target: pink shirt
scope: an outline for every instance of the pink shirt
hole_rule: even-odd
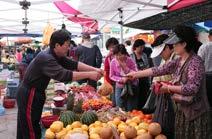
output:
[[[16,60],[20,63],[22,60],[22,53],[20,52],[16,52]]]
[[[123,70],[119,64],[118,60],[115,58],[113,58],[110,64],[110,71],[109,75],[110,79],[114,81],[115,83],[116,81],[116,86],[118,87],[122,87],[125,85],[121,82],[122,80],[123,75],[125,75],[130,72],[133,71],[137,71],[137,67],[136,64],[131,57],[127,57],[126,62],[126,68]],[[132,84],[137,85],[138,81],[136,80],[132,82],[134,83]]]

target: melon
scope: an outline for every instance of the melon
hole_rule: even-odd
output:
[[[81,119],[81,123],[88,125],[92,124],[93,123],[98,120],[97,114],[96,113],[91,111],[86,111],[88,112],[84,112],[82,115],[80,121]]]
[[[59,120],[63,122],[64,126],[65,127],[70,124],[71,124],[75,121],[79,121],[79,118],[74,112],[70,111],[67,111],[63,112],[60,116]]]
[[[99,134],[101,138],[102,139],[111,139],[113,137],[113,133],[111,128],[109,127],[105,127],[100,130],[100,134]]]
[[[125,134],[126,138],[135,138],[137,135],[137,129],[136,131],[135,127],[129,126],[128,125],[124,131],[124,136]]]
[[[162,130],[162,129],[159,123],[154,122],[149,125],[148,130],[151,135],[156,136],[160,134]]]
[[[154,138],[157,139],[167,139],[167,137],[165,135],[161,134],[158,135]]]
[[[152,135],[151,135],[148,133],[144,133],[138,136],[137,137],[136,139],[153,139]]]

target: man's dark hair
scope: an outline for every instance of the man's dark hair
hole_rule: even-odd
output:
[[[71,39],[68,32],[66,30],[60,29],[62,30],[58,30],[54,32],[53,33],[51,36],[50,40],[50,44],[49,44],[51,49],[55,48],[56,43],[61,44],[59,45],[63,45],[65,41],[71,40]]]
[[[117,39],[113,37],[111,38],[109,38],[106,42],[106,48],[107,50],[109,46],[112,45],[118,45],[119,43]]]
[[[140,39],[137,39],[134,43],[132,48],[133,48],[134,51],[135,49],[136,48],[142,46],[146,45],[145,44],[144,40]]]

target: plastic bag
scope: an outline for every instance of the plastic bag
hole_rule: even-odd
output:
[[[111,94],[112,92],[113,94],[113,86],[105,80],[104,79],[104,83],[99,87],[98,93],[103,96],[107,96]]]

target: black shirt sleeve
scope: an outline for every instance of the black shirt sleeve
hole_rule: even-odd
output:
[[[57,59],[51,58],[50,58],[43,64],[42,69],[42,73],[47,76],[51,78],[62,82],[71,81],[73,76],[73,71],[72,73],[71,68],[70,69],[70,70],[67,69],[60,65],[56,60]],[[78,65],[77,64],[76,62],[73,62],[71,66],[67,66],[67,67],[71,67],[73,66],[74,68]],[[71,63],[69,60],[69,64]]]
[[[75,70],[76,71],[78,67],[78,62],[75,61],[69,58],[65,57],[63,58],[59,61],[59,64],[63,67],[68,70],[73,70],[71,71]]]

